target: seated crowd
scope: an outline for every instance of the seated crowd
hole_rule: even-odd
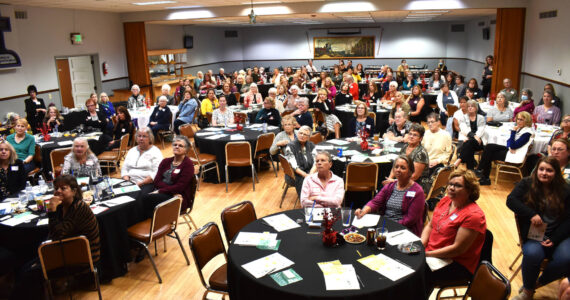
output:
[[[535,134],[532,123],[561,126],[552,135],[547,150],[537,156],[530,175],[519,182],[507,199],[507,205],[515,214],[524,238],[531,227],[545,227],[544,241],[523,238],[523,289],[516,299],[531,299],[536,288],[568,275],[570,267],[570,195],[567,184],[570,167],[570,115],[561,114],[562,101],[556,96],[552,84],[547,84],[536,107],[530,89],[514,90],[508,77],[503,82],[504,88],[495,97],[489,93],[488,69],[483,72],[483,93],[473,77],[465,85],[463,76],[448,70],[442,60],[430,77],[411,72],[404,59],[396,72],[384,65],[378,74],[367,74],[360,64],[355,68],[341,61],[328,72],[320,71],[311,62],[293,72],[293,68],[276,69],[270,74],[258,67],[227,74],[221,68],[219,74],[199,72],[193,86],[189,80],[182,80],[171,96],[170,86],[164,85],[155,105],[141,93],[139,86],[133,85],[126,106],[113,106],[106,93],[94,94],[85,102],[86,111],[77,128],[85,132],[100,132],[97,139],[75,138],[70,153],[65,156],[60,176],[55,180],[55,192],[49,217],[50,237],[61,238],[70,235],[62,225],[65,221],[90,240],[94,262],[99,258],[99,232],[90,210],[85,209],[75,177],[103,176],[97,155],[119,147],[122,136],[129,134],[136,145],[126,152],[119,177],[140,186],[139,195],[150,213],[153,207],[177,194],[183,196],[182,211],[191,205],[193,197],[188,188],[195,172],[193,160],[186,155],[192,146],[188,138],[180,134],[180,126],[197,123],[201,126],[233,126],[236,121],[234,111],[242,106],[251,113],[251,123],[263,123],[283,129],[275,137],[268,153],[273,156],[283,154],[293,169],[294,178],[286,178],[294,186],[303,207],[342,207],[346,188],[343,179],[332,172],[333,160],[329,152],[319,152],[310,138],[316,128],[322,128],[326,138],[341,138],[341,131],[346,125],[350,137],[355,137],[364,132],[371,137],[378,133],[373,114],[369,114],[372,103],[391,109],[382,138],[401,148],[388,177],[382,178],[379,192],[354,214],[359,218],[369,213],[378,213],[403,225],[420,238],[426,250],[426,256],[452,260],[451,264],[436,271],[427,271],[429,290],[452,278],[471,278],[479,262],[487,227],[484,212],[476,203],[480,195],[480,185],[490,185],[492,162],[522,163],[532,147]],[[0,142],[0,200],[12,197],[24,188],[29,174],[35,167],[36,140],[31,133],[56,132],[69,123],[54,105],[46,106],[43,99],[37,98],[37,89],[33,85],[27,88],[30,98],[25,101],[27,120],[11,113],[5,128],[10,134]],[[457,168],[449,177],[446,193],[436,206],[431,221],[424,223],[426,197],[439,170],[445,167]],[[172,129],[176,134],[172,143],[172,156],[165,159],[154,143],[161,132]],[[508,125],[510,136],[505,143],[490,142],[488,134],[490,126]],[[130,113],[140,108],[151,110],[147,127],[140,127],[134,123]],[[353,104],[354,116],[348,124],[343,124],[337,115],[337,107]],[[437,112],[429,112],[425,93],[436,94]],[[550,262],[539,278],[540,264],[547,257]],[[272,85],[264,99],[259,89],[262,85]],[[479,103],[490,95],[489,107],[485,112]],[[359,85],[364,79],[369,79],[362,91]],[[177,112],[173,114],[172,105],[177,105]],[[466,170],[457,167],[465,163]],[[450,165],[455,154],[457,159]]]

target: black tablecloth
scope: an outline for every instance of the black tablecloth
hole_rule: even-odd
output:
[[[350,131],[350,123],[354,116],[354,111],[335,110],[334,114],[338,117],[342,124],[341,131],[341,137],[349,137],[354,135]],[[379,109],[381,110],[376,112],[375,128],[374,133],[379,133],[381,137],[385,132],[389,126],[389,114],[390,114],[389,110],[383,109]],[[375,105],[370,107],[376,107]]]
[[[64,119],[63,128],[59,128],[59,131],[69,131],[75,129],[79,124],[83,124],[85,120],[87,117],[87,113],[86,109],[81,111],[76,111],[70,112],[67,114],[62,114],[62,115]]]
[[[321,235],[311,234],[306,232],[320,232],[320,229],[309,229],[305,223],[301,227],[278,233],[277,238],[281,240],[278,252],[295,263],[292,267],[304,280],[281,287],[268,276],[257,279],[240,266],[244,264],[271,254],[275,251],[262,250],[252,247],[238,246],[231,244],[228,251],[228,275],[229,295],[232,300],[241,299],[413,299],[423,299],[425,287],[425,255],[423,251],[417,255],[408,255],[399,252],[395,246],[387,245],[386,249],[382,251],[373,246],[368,246],[364,243],[358,245],[346,244],[337,248],[328,248],[322,245]],[[324,277],[317,263],[339,259],[342,264],[352,264],[364,285],[360,290],[327,291],[325,286]],[[373,254],[382,253],[403,263],[414,269],[414,273],[394,282],[358,262],[359,256],[356,251],[357,249],[363,257]],[[248,232],[276,232],[259,220],[244,227],[241,231]],[[405,227],[390,220],[386,220],[386,226],[389,231],[405,229]],[[302,210],[293,210],[284,212],[294,220],[303,218]],[[334,225],[337,230],[341,227],[340,220]],[[361,228],[359,232],[366,236],[366,228]]]
[[[245,141],[249,142],[251,146],[252,158],[255,153],[255,149],[258,136],[264,133],[260,130],[245,128],[241,132],[237,132],[234,127],[233,131],[227,130],[220,131],[222,133],[230,135],[214,140],[208,139],[209,135],[201,136],[199,134],[195,135],[194,139],[197,147],[199,148],[201,153],[207,153],[215,155],[218,164],[220,175],[220,179],[223,183],[225,180],[225,145],[229,142],[231,142],[231,135],[239,133],[244,135],[245,140],[236,140],[236,142],[241,141]],[[231,181],[242,177],[251,175],[251,167],[229,167],[229,181]],[[216,171],[211,171],[210,174],[205,178],[209,181],[213,180]],[[273,130],[267,130],[267,132],[272,132],[276,134],[280,131],[278,128]]]
[[[145,214],[144,209],[146,208],[140,199],[137,199],[138,192],[135,192],[126,194],[138,200],[112,207],[96,216],[99,226],[101,249],[101,261],[100,271],[102,278],[108,280],[122,276],[127,273],[127,263],[130,258],[130,241],[127,232],[127,228],[143,220]],[[47,240],[48,232],[48,225],[36,226],[40,218],[36,218],[27,223],[23,223],[13,227],[7,226],[0,224],[0,246],[10,250],[18,255],[22,261],[28,261],[37,256],[37,251],[38,247],[43,241]]]
[[[42,167],[45,174],[46,174],[52,171],[50,153],[55,149],[71,147],[73,145],[66,145],[62,146],[58,144],[58,142],[71,141],[77,138],[70,135],[66,137],[64,136],[53,138],[53,136],[50,140],[51,143],[43,145],[40,145],[42,160]],[[40,143],[44,143],[43,139]]]

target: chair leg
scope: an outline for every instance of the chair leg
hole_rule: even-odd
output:
[[[255,168],[253,164],[251,165],[252,173],[252,179],[253,187],[253,191],[255,191],[255,179],[256,177]]]
[[[186,260],[188,266],[189,264],[190,266],[190,262],[184,248],[182,243],[177,232],[174,229],[174,233],[177,240],[179,244],[183,254]]]
[[[513,282],[512,281],[517,275],[521,270],[522,266],[522,262],[512,275],[510,279],[509,280],[509,281]]]
[[[194,227],[195,228],[197,229],[198,228],[190,214],[187,213],[187,215],[190,221]]]
[[[157,247],[156,238],[154,241],[155,255],[156,256],[158,256]]]
[[[522,255],[522,251],[519,252],[519,253],[513,261],[509,267],[509,268],[511,271],[513,267],[518,260]]]
[[[199,191],[201,181],[203,180],[203,175],[204,177],[202,166],[200,166],[199,176],[197,184],[197,191]]]
[[[189,226],[189,231],[192,231],[192,226],[191,228],[190,220],[188,220],[188,214],[183,214],[182,216],[185,222],[183,223],[187,224],[188,228]]]
[[[145,244],[145,250],[147,254],[155,272],[158,278],[160,284],[161,282],[162,284],[162,279],[159,273],[153,258],[147,246]]]
[[[219,166],[217,162],[215,162],[216,168],[217,173],[218,183],[220,183],[220,177],[219,170]]]
[[[277,172],[278,168],[277,170],[274,164],[274,162],[270,155],[269,154],[270,161],[275,174],[275,177],[278,177]]]
[[[98,273],[96,268],[95,268],[93,273],[94,277],[94,279],[98,294],[99,298],[99,300],[102,300],[102,297],[100,285]]]
[[[226,194],[228,191],[228,167],[229,166],[225,165],[225,177],[226,181],[225,179],[226,183]]]
[[[281,200],[279,208],[283,207],[282,206],[282,204],[283,202],[289,187],[289,185],[287,185],[287,186],[284,191],[283,191]]]
[[[167,238],[163,237],[163,243],[164,253],[166,253],[167,252],[166,239]]]

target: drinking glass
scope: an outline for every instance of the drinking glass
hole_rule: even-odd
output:
[[[351,209],[349,208],[342,208],[341,212],[342,218],[342,225],[345,227],[349,226],[351,221]]]

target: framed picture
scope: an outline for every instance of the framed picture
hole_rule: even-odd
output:
[[[337,59],[360,58],[374,58],[375,39],[374,36],[361,36],[357,37],[314,37],[314,59]]]

